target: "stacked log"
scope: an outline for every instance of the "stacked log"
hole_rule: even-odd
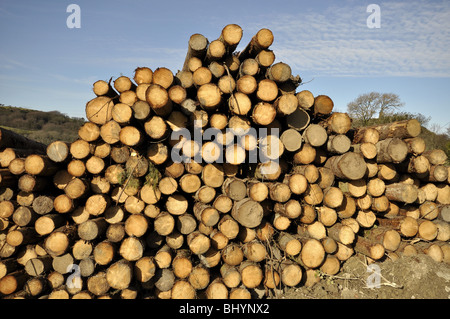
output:
[[[238,25],[229,24],[213,42],[198,33],[190,37],[183,68],[175,74],[165,67],[135,69],[133,77],[121,76],[114,81],[96,81],[92,88],[96,96],[86,103],[87,122],[79,128],[77,140],[71,143],[54,141],[42,152],[3,151],[1,174],[0,229],[0,293],[6,298],[250,298],[254,289],[289,287],[308,284],[316,270],[330,276],[336,275],[344,262],[355,253],[379,262],[388,255],[414,251],[428,253],[434,260],[449,262],[450,180],[446,154],[439,150],[427,150],[420,135],[420,124],[411,120],[364,128],[354,128],[347,113],[334,112],[332,98],[298,89],[302,81],[285,62],[275,62],[275,54],[270,48],[274,38],[270,29],[260,29],[240,53],[235,51],[244,33]]]

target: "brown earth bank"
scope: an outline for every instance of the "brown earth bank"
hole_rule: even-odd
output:
[[[369,269],[378,269],[374,267],[368,267],[365,259],[357,255],[351,257],[344,263],[340,272],[335,276],[327,276],[317,271],[315,275],[318,282],[310,287],[304,285],[282,291],[271,292],[270,298],[293,299],[450,299],[450,265],[443,263],[437,263],[428,256],[423,254],[419,254],[415,256],[402,256],[395,260],[389,259],[373,264],[379,266],[380,281],[378,286],[372,279],[375,273]],[[378,287],[370,288],[371,284]]]

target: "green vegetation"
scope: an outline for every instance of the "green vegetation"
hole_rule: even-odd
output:
[[[71,142],[78,138],[78,128],[86,121],[82,118],[78,118],[70,117],[58,111],[53,111],[47,112],[11,106],[0,105],[0,127],[10,130],[29,138],[47,145],[55,140],[59,140],[67,142]]]

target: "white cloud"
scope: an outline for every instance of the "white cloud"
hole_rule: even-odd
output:
[[[274,32],[275,40],[273,47],[278,60],[285,60],[295,69],[314,76],[406,76],[429,77],[450,77],[450,2],[426,2],[417,0],[410,2],[380,2],[381,14],[381,29],[369,29],[366,24],[366,19],[371,14],[366,12],[366,5],[339,2],[339,6],[329,7],[321,12],[306,11],[295,13],[274,15],[271,19],[267,19],[267,27]]]

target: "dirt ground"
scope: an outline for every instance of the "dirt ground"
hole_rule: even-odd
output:
[[[309,287],[302,285],[298,288],[291,288],[281,292],[272,293],[272,298],[301,299],[450,299],[450,265],[443,262],[439,263],[433,260],[428,255],[421,254],[414,256],[404,256],[395,260],[387,259],[370,267],[375,272],[368,270],[367,265],[364,258],[355,255],[348,259],[341,267],[341,271],[336,276],[325,276],[318,271],[314,274],[319,282]],[[374,276],[379,275],[379,284]],[[371,288],[367,284],[372,285],[377,287]]]

